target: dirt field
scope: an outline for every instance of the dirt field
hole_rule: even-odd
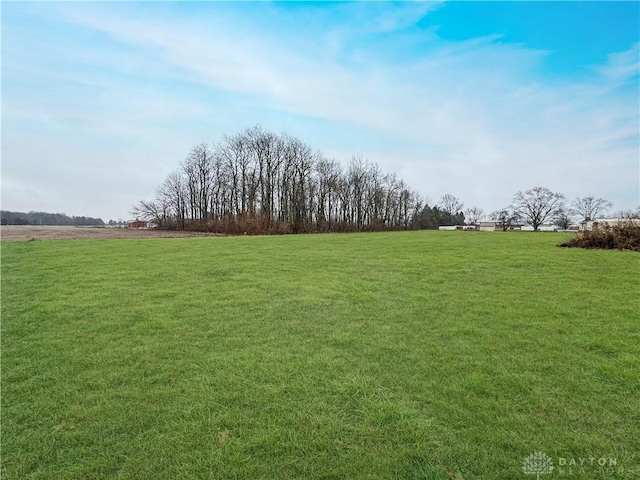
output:
[[[0,240],[5,241],[59,240],[90,239],[166,238],[181,237],[210,236],[218,236],[220,235],[195,232],[166,231],[143,229],[115,228],[81,227],[64,226],[2,226],[0,229]]]

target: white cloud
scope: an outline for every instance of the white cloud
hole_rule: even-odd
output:
[[[372,2],[368,1],[365,8],[357,8],[350,4],[337,5],[338,16],[348,22],[350,29],[354,28],[365,31],[378,33],[398,31],[414,26],[429,13],[441,7],[444,1],[388,2],[384,1]]]
[[[195,142],[216,140],[221,135],[285,113],[324,120],[325,140],[312,146],[347,160],[352,152],[361,153],[409,181],[413,187],[434,199],[449,191],[490,211],[508,204],[515,191],[541,184],[563,192],[569,197],[592,194],[612,199],[621,208],[631,208],[638,197],[638,91],[619,88],[638,76],[638,43],[626,52],[612,54],[591,80],[545,82],[538,70],[547,53],[504,43],[495,35],[452,44],[427,34],[422,40],[421,53],[388,63],[363,43],[354,57],[349,47],[377,32],[397,31],[399,45],[406,46],[413,38],[402,33],[434,8],[434,4],[408,3],[391,9],[384,3],[370,5],[376,11],[354,31],[345,33],[346,19],[333,29],[301,37],[284,48],[279,35],[256,23],[255,31],[227,14],[204,19],[168,19],[162,15],[141,17],[112,6],[97,11],[89,6],[66,6],[63,11],[68,20],[85,29],[103,33],[123,49],[94,58],[86,48],[68,53],[81,64],[108,69],[110,76],[88,72],[46,71],[53,82],[77,81],[102,89],[106,96],[96,103],[96,111],[87,110],[87,97],[61,111],[53,104],[48,109],[20,113],[21,104],[8,104],[9,119],[32,115],[38,123],[46,113],[53,114],[51,121],[115,142],[126,138],[126,146],[117,150],[124,159],[113,167],[130,172],[123,164],[137,164],[140,170],[153,169],[154,163],[176,165]],[[353,141],[353,148],[332,142],[332,132],[347,129],[366,133]],[[176,91],[157,86],[146,89],[144,83],[175,81]],[[161,181],[156,172],[143,182],[146,193]],[[69,157],[83,156],[91,147],[75,143]],[[350,22],[366,11],[339,4],[336,10],[351,11]],[[125,188],[136,190],[135,182],[124,182],[119,190],[126,197]],[[300,129],[299,123],[292,119],[291,130]],[[225,104],[225,96],[238,96]],[[126,83],[129,75],[137,82]],[[145,194],[136,192],[134,201]]]
[[[616,85],[619,85],[635,77],[637,78],[640,73],[640,42],[633,45],[629,50],[610,54],[607,63],[603,66],[599,67],[598,70],[608,81]]]

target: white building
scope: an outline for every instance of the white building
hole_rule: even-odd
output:
[[[626,222],[630,222],[635,224],[640,225],[640,219],[636,218],[603,218],[605,219],[589,220],[581,222],[580,227],[580,231],[591,231],[599,226],[615,226]]]
[[[498,221],[482,221],[477,223],[477,229],[481,231],[502,231],[502,222]],[[513,223],[509,225],[508,230],[521,230],[523,226],[519,223]]]

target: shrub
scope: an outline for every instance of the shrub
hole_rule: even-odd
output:
[[[630,219],[615,225],[602,225],[596,226],[593,230],[583,232],[576,237],[560,244],[558,246],[567,247],[612,249],[640,251],[640,222]]]

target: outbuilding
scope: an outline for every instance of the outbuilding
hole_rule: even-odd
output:
[[[147,228],[147,223],[146,221],[142,221],[138,219],[134,220],[136,221],[132,221],[128,223],[128,227],[131,228]]]

